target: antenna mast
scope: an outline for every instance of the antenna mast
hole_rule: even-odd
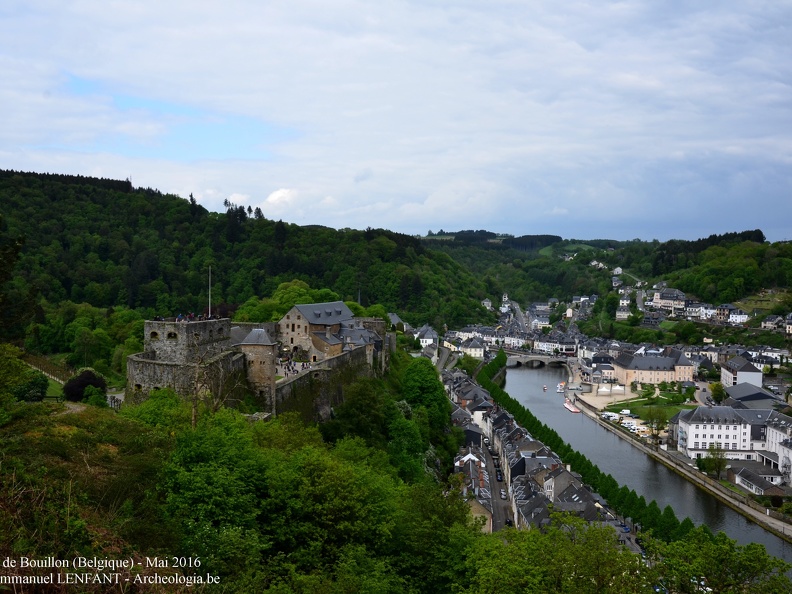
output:
[[[211,318],[211,265],[209,268],[209,318]]]

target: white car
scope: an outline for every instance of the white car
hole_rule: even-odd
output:
[[[505,489],[500,489],[500,498],[504,500],[505,500],[508,498]]]

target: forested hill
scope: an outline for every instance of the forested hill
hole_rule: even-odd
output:
[[[51,303],[67,300],[101,306],[119,305],[150,308],[162,316],[178,311],[201,311],[208,302],[208,279],[211,266],[213,303],[241,304],[253,296],[268,296],[282,283],[299,278],[313,287],[334,290],[343,300],[360,300],[364,308],[375,303],[403,314],[412,324],[429,323],[452,326],[489,319],[479,303],[486,295],[483,283],[445,254],[427,250],[413,237],[380,229],[338,231],[320,226],[304,227],[264,218],[261,211],[228,204],[226,213],[211,213],[191,199],[165,194],[156,190],[135,188],[128,182],[84,177],[0,171],[0,202],[3,206],[5,228],[0,230],[7,237],[25,238],[13,290],[24,294],[32,286]]]

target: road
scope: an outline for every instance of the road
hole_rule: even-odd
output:
[[[486,466],[490,479],[491,499],[493,511],[492,522],[492,532],[504,529],[506,526],[505,519],[512,519],[513,512],[512,511],[510,498],[505,500],[500,498],[500,489],[506,489],[508,494],[508,488],[505,482],[501,481],[497,481],[497,469],[494,463],[495,459],[489,451],[485,448],[483,451],[485,456]]]

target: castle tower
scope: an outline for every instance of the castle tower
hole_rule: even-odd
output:
[[[250,386],[255,392],[258,401],[265,406],[268,411],[276,415],[275,392],[275,379],[276,359],[278,355],[278,346],[270,337],[266,329],[253,329],[238,345],[246,360],[247,379]]]

